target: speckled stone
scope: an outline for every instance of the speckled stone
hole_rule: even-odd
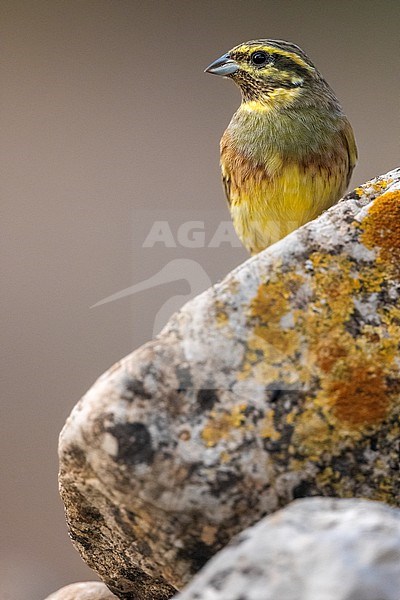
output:
[[[400,511],[379,503],[362,500],[344,500],[321,498],[299,500],[266,518],[237,536],[229,546],[219,552],[175,600],[400,600]]]
[[[90,581],[92,582],[86,582],[74,583],[60,589],[46,598],[46,600],[115,600],[118,598],[113,594],[111,593],[104,583]]]
[[[185,305],[171,320],[159,336],[110,368],[74,408],[60,436],[60,487],[72,540],[85,560],[121,599],[163,600],[172,596],[235,534],[296,498],[310,496],[364,497],[398,505],[400,496],[399,463],[400,421],[400,168],[359,187],[332,209],[234,270],[220,283]]]

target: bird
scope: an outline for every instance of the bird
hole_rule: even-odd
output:
[[[302,49],[295,44],[283,40],[259,39],[240,44],[210,64],[204,71],[231,79],[240,87],[242,103],[233,116],[220,141],[220,163],[223,183],[234,227],[243,245],[253,256],[306,223],[314,219],[340,199],[348,186],[358,155],[353,129],[332,89]]]

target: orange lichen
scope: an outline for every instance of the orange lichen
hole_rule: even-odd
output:
[[[385,375],[383,370],[379,365],[367,362],[360,356],[360,363],[346,365],[340,378],[332,377],[327,381],[326,392],[335,414],[338,419],[350,426],[371,425],[381,422],[385,418],[390,401]]]
[[[329,373],[336,362],[340,359],[345,357],[347,353],[346,348],[342,345],[340,339],[333,339],[341,337],[333,332],[330,337],[324,337],[317,342],[315,349],[317,363],[324,373]]]
[[[371,206],[365,219],[362,224],[363,230],[361,241],[370,249],[377,247],[379,248],[379,260],[391,266],[394,272],[398,275],[400,274],[400,190],[391,191],[387,192],[377,198]]]

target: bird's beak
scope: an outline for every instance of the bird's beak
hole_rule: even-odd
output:
[[[239,68],[239,65],[233,60],[229,56],[229,54],[225,54],[210,64],[205,70],[206,73],[209,73],[222,76],[226,76],[234,74]]]

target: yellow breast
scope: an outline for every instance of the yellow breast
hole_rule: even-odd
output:
[[[229,144],[221,154],[221,168],[230,209],[235,229],[244,246],[253,254],[257,253],[274,243],[302,225],[315,218],[339,199],[346,189],[349,169],[347,154],[342,151],[329,159],[311,160],[305,164],[294,161],[285,161],[277,154],[271,157],[266,165],[256,165],[232,150]]]

